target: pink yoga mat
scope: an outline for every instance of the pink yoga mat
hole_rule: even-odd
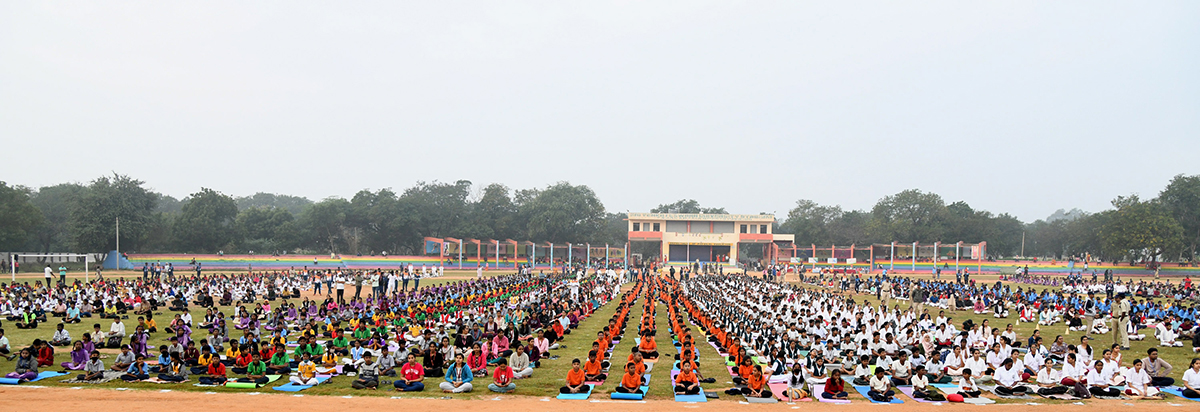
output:
[[[786,394],[787,384],[785,383],[778,382],[776,383],[769,383],[768,386],[771,390],[775,397],[782,401],[787,402],[789,401]],[[795,399],[794,402],[810,402],[813,400],[811,398]]]

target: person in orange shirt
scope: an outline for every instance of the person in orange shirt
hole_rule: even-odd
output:
[[[586,381],[600,382],[606,380],[607,376],[603,371],[603,367],[602,363],[598,358],[597,352],[594,350],[589,352],[587,362],[584,366],[585,378]]]
[[[588,385],[585,384],[586,373],[581,367],[580,360],[577,358],[572,360],[572,368],[568,371],[566,379],[566,386],[560,387],[560,393],[565,394],[582,393],[588,391]]]
[[[697,377],[693,370],[692,365],[690,361],[683,361],[681,364],[681,368],[680,373],[676,376],[675,389],[675,394],[680,395],[694,395],[699,394],[700,390]]]
[[[736,369],[738,376],[732,379],[736,385],[748,385],[748,380],[752,377],[755,366],[749,357],[747,357],[742,359],[742,363]]]
[[[643,394],[641,389],[642,375],[637,372],[637,368],[633,362],[625,364],[625,373],[622,378],[619,386],[615,389],[617,392],[624,393]]]
[[[747,387],[742,390],[742,394],[750,397],[769,398],[773,396],[766,384],[766,378],[763,374],[761,366],[755,364],[752,374],[747,382]]]
[[[631,349],[631,353],[628,358],[628,362],[634,363],[638,373],[643,375],[648,369],[640,352],[636,347]]]
[[[654,338],[655,332],[654,330],[649,330],[642,333],[642,335],[639,346],[639,350],[644,359],[657,359],[659,355],[657,351],[657,345]]]

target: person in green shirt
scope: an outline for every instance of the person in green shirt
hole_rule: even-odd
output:
[[[349,349],[350,341],[345,337],[344,333],[339,333],[329,344],[334,348],[335,352],[341,355],[345,355],[349,354]]]
[[[324,349],[320,345],[313,342],[309,342],[306,337],[300,337],[297,341],[298,345],[293,353],[295,359],[302,359],[304,354],[308,354],[314,356],[314,358],[319,358],[324,353]]]
[[[253,361],[247,365],[247,376],[244,378],[239,378],[238,382],[250,383],[251,382],[261,385],[268,383],[268,378],[266,377],[267,369],[267,365],[263,362],[259,353],[255,352],[253,355]]]
[[[369,340],[371,336],[370,334],[370,330],[364,326],[360,326],[353,331],[352,335],[356,340],[363,341]]]
[[[284,345],[278,343],[275,347],[275,352],[269,360],[267,366],[267,368],[270,374],[286,375],[291,373],[290,359]]]

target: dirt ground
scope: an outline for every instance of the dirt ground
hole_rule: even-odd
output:
[[[131,390],[55,388],[28,386],[0,386],[0,404],[19,406],[23,409],[36,408],[38,412],[160,412],[167,404],[173,410],[205,410],[244,409],[248,402],[283,410],[331,410],[401,408],[412,408],[423,410],[450,408],[479,412],[544,411],[571,408],[573,412],[598,411],[655,411],[689,409],[702,410],[723,410],[731,408],[754,410],[789,408],[818,411],[851,409],[847,405],[813,402],[790,404],[783,403],[759,405],[724,402],[696,403],[679,403],[666,401],[630,402],[601,400],[585,401],[564,401],[551,398],[494,396],[468,400],[445,400],[428,397],[349,397],[307,396],[268,393],[222,394],[198,392]],[[1129,412],[1138,412],[1177,407],[1195,410],[1200,408],[1200,403],[1184,401],[1180,403],[1089,400],[1086,405],[1054,405],[1000,404],[981,406],[954,403],[953,408],[1024,410],[1034,408],[1078,410],[1117,407]],[[904,404],[890,404],[885,406],[892,411],[925,410],[941,406],[908,402]],[[852,404],[852,406],[873,405],[865,402]]]

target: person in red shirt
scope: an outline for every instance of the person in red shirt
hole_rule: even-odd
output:
[[[405,364],[401,367],[400,372],[401,379],[395,381],[393,384],[397,391],[410,392],[423,391],[424,387],[423,380],[425,379],[423,366],[417,361],[415,354],[409,353]]]
[[[54,350],[47,342],[40,339],[36,341],[38,366],[54,366]]]
[[[830,376],[824,387],[824,392],[820,395],[826,399],[845,399],[848,397],[848,393],[844,389],[845,384],[841,377],[841,372],[839,369],[835,369],[830,372]]]
[[[217,385],[224,384],[227,379],[226,372],[226,368],[224,364],[220,362],[211,362],[208,366],[207,376],[203,376],[199,378],[200,383],[206,385]]]
[[[568,371],[566,379],[566,386],[560,387],[560,393],[565,394],[581,393],[585,392],[590,388],[585,383],[585,372],[581,367],[581,361],[577,358],[572,360],[572,369]]]
[[[507,359],[502,358],[498,360],[497,365],[493,373],[494,383],[488,385],[488,389],[494,392],[501,393],[508,393],[512,392],[516,389],[516,385],[512,382],[513,378],[513,370],[508,365]]]

